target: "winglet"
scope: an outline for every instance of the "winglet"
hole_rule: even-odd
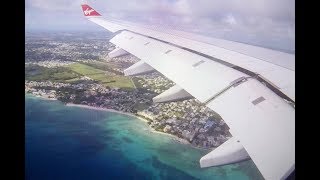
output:
[[[87,4],[83,4],[81,5],[82,7],[82,11],[83,9],[84,16],[88,17],[97,16],[101,16],[100,14],[88,5]]]

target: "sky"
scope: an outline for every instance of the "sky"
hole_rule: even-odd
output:
[[[291,52],[295,51],[295,0],[90,0],[86,1],[80,0],[26,0],[25,13],[25,23],[27,31],[37,30],[64,31],[101,31],[103,28],[87,20],[83,15],[80,5],[84,2],[88,3],[94,9],[104,16],[127,21],[146,24],[155,24],[213,37],[246,43]]]

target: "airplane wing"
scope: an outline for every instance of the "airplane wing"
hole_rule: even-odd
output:
[[[124,71],[125,75],[134,75],[157,70],[175,83],[176,85],[154,98],[154,102],[163,102],[177,100],[192,96],[211,109],[219,113],[230,128],[233,138],[229,140],[199,160],[201,167],[205,167],[226,164],[242,160],[250,156],[265,179],[285,179],[295,168],[295,56],[291,54],[235,42],[207,37],[175,30],[131,23],[103,17],[86,3],[82,7],[85,18],[116,34],[110,41],[118,47],[108,54],[111,58],[129,53],[139,58],[141,60]]]

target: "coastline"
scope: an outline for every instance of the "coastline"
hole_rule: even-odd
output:
[[[105,111],[109,112],[113,112],[121,114],[126,115],[137,118],[138,117],[133,114],[125,112],[119,111],[112,109],[104,108],[100,107],[96,107],[82,104],[66,103],[66,106],[75,107],[79,107],[88,109],[97,110]],[[145,121],[147,121],[146,119]]]
[[[105,108],[99,107],[97,107],[86,105],[81,104],[67,103],[66,106],[75,107],[87,108],[88,109],[98,110],[110,112],[113,112],[121,114],[130,116],[140,120],[146,123],[148,122],[148,120],[142,117],[134,115],[135,114],[119,111],[112,109]],[[163,135],[170,136],[172,139],[173,140],[182,144],[186,144],[191,145],[187,140],[183,139],[171,134],[163,132],[157,131],[156,130],[152,128],[147,124],[148,127],[150,132],[155,133],[161,134]],[[192,146],[192,147],[201,149],[205,150],[207,149]]]
[[[77,107],[95,110],[105,111],[110,112],[118,113],[124,115],[130,116],[140,120],[146,123],[148,122],[148,120],[140,116],[135,115],[131,113],[119,111],[117,110],[99,107],[92,106],[81,104],[67,103],[64,105],[71,107]],[[167,133],[159,131],[157,131],[151,127],[147,124],[146,124],[148,128],[151,133],[156,133],[168,136],[174,141],[178,143],[190,145],[191,147],[202,150],[206,150],[206,151],[211,150],[213,149],[208,149],[195,146],[194,146],[188,141],[184,139],[178,137],[172,134]],[[54,100],[59,101],[58,99],[54,98],[48,98],[48,97],[31,94],[30,95],[47,100],[54,101]],[[27,94],[29,94],[28,92]]]
[[[41,98],[47,100],[54,101],[59,99],[46,97],[44,96],[36,95],[28,93],[29,94],[38,98]]]

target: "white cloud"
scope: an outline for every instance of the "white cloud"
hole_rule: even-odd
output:
[[[51,11],[68,12],[72,11],[79,10],[80,6],[80,5],[82,2],[82,0],[27,0],[26,3],[26,10],[38,9],[40,10]]]
[[[237,23],[233,15],[232,14],[228,14],[224,19],[223,21],[230,25],[236,25]]]
[[[141,22],[148,22],[152,24],[156,23],[165,26],[181,27],[187,30],[194,31],[219,37],[228,37],[242,39],[246,38],[251,41],[261,42],[270,39],[277,39],[287,42],[283,44],[289,44],[295,41],[295,7],[294,0],[203,0],[199,1],[191,0],[89,0],[89,4],[95,9],[102,14],[113,18]],[[39,26],[47,21],[53,24],[64,24],[73,23],[84,24],[85,18],[81,19],[82,15],[80,8],[81,0],[26,0],[26,13],[29,20],[33,21],[32,17],[39,20]],[[40,17],[31,14],[44,14]],[[34,25],[38,23],[34,22],[29,24]],[[275,42],[280,44],[282,42]]]

